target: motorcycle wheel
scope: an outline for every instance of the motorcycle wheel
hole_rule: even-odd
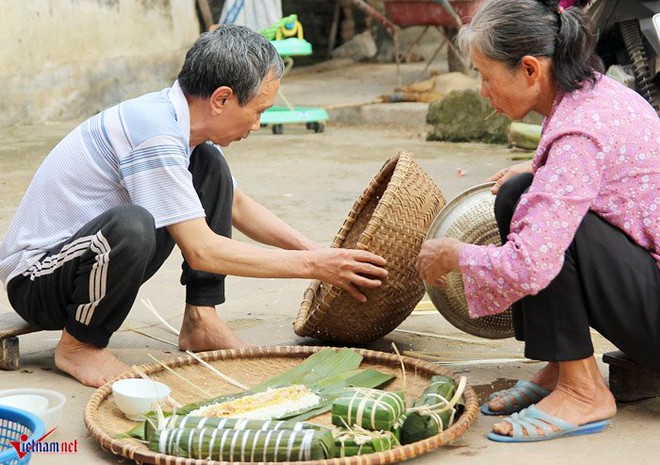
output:
[[[639,25],[638,20],[627,20],[619,23],[619,26],[634,73],[638,91],[655,109],[660,116],[660,96],[650,69],[647,55],[645,50]]]

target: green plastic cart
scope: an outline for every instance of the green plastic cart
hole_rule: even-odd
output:
[[[270,125],[273,134],[283,134],[283,125],[288,124],[297,124],[304,123],[307,129],[312,130],[317,133],[323,132],[325,128],[324,122],[329,119],[328,113],[325,109],[318,107],[303,107],[291,105],[280,90],[278,93],[281,99],[285,102],[285,106],[274,106],[264,112],[261,117],[261,125],[266,126]],[[299,56],[310,55],[312,51],[311,43],[301,38],[293,37],[291,38],[271,41],[285,62],[285,70],[283,76],[293,67],[293,56]]]

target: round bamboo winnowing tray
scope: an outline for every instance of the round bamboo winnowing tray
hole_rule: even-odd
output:
[[[494,204],[495,196],[489,191],[493,183],[486,183],[472,187],[451,200],[440,212],[429,229],[427,239],[451,237],[466,243],[481,245],[495,244],[500,245],[501,241],[494,213]],[[510,308],[503,313],[475,319],[469,317],[462,276],[459,272],[451,272],[447,274],[446,287],[436,287],[425,283],[427,292],[436,309],[455,327],[475,336],[495,339],[513,337],[513,325],[512,312]]]
[[[388,276],[380,287],[373,289],[362,289],[368,300],[362,304],[340,288],[314,280],[306,291],[294,327],[295,334],[340,344],[357,345],[374,341],[389,333],[405,320],[425,294],[424,285],[415,268],[415,263],[429,226],[446,201],[440,190],[427,173],[406,152],[400,152],[385,163],[356,202],[333,241],[332,247],[363,249],[384,257],[387,261]]]
[[[111,383],[107,383],[94,393],[86,405],[84,412],[84,421],[91,434],[100,444],[103,449],[137,462],[164,465],[217,465],[231,463],[209,460],[198,460],[171,456],[151,451],[143,443],[131,438],[117,438],[137,424],[126,419],[113,402]],[[257,384],[297,365],[322,347],[280,346],[217,351],[197,355],[233,379],[249,386]],[[465,411],[450,428],[432,437],[388,451],[344,458],[294,462],[301,465],[371,465],[397,463],[432,451],[452,441],[464,433],[476,419],[479,404],[474,390],[468,385],[464,392]],[[368,350],[355,350],[364,357],[360,368],[372,368],[398,377],[384,389],[388,391],[404,391],[408,404],[421,394],[433,375],[452,376],[458,383],[458,377],[442,368],[421,360]],[[232,393],[239,390],[218,377],[190,356],[181,356],[164,364],[213,396]],[[153,379],[164,383],[171,388],[173,398],[183,404],[200,401],[205,398],[198,390],[177,376],[167,371],[159,363],[139,367]],[[320,424],[331,425],[329,412],[308,420]],[[406,368],[406,381],[404,386],[401,379],[401,362]],[[137,377],[131,371],[119,378]],[[253,463],[249,462],[231,462],[233,465]],[[269,464],[282,464],[285,462],[265,462]]]

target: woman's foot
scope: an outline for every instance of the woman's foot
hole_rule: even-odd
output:
[[[123,372],[130,370],[129,366],[120,360],[106,348],[102,348],[79,341],[71,335],[64,329],[55,350],[55,364],[58,369],[70,375],[85,385],[92,387],[99,387]]]
[[[210,307],[186,305],[184,316],[179,336],[178,343],[180,350],[190,350],[194,352],[224,349],[231,349],[255,346],[243,340],[236,336],[233,331],[222,322],[217,316],[215,307]]]
[[[556,385],[552,393],[537,403],[536,407],[544,413],[574,425],[584,425],[592,422],[612,418],[616,413],[616,401],[602,378],[594,357],[584,359],[575,361],[559,362],[558,367],[559,374]],[[507,420],[494,424],[492,430],[497,434],[506,436],[512,434],[512,426]],[[544,435],[543,431],[537,427],[537,434]]]
[[[534,403],[539,401],[555,388],[558,377],[558,364],[555,362],[549,362],[546,366],[537,372],[532,378],[529,383],[523,383],[527,386],[519,389],[515,386],[509,389],[501,391],[495,395],[491,395],[487,404],[486,414],[510,414],[521,410]]]

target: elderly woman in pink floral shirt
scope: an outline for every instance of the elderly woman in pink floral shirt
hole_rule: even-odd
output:
[[[498,111],[518,120],[533,110],[545,116],[541,140],[533,160],[500,171],[494,175],[495,214],[503,241],[503,246],[478,246],[451,239],[436,239],[425,242],[418,258],[419,275],[431,285],[443,285],[446,272],[461,271],[471,317],[498,314],[513,305],[516,338],[525,342],[526,357],[550,362],[529,381],[519,381],[513,388],[495,393],[481,411],[491,415],[512,415],[493,426],[489,439],[507,442],[534,441],[602,431],[616,412],[615,400],[604,382],[593,355],[590,327],[594,328],[634,360],[660,372],[660,120],[652,107],[637,93],[599,73],[600,62],[594,54],[594,41],[587,19],[579,8],[559,9],[556,0],[489,0],[481,7],[470,24],[461,30],[458,43],[469,53],[482,78],[482,93]]]

